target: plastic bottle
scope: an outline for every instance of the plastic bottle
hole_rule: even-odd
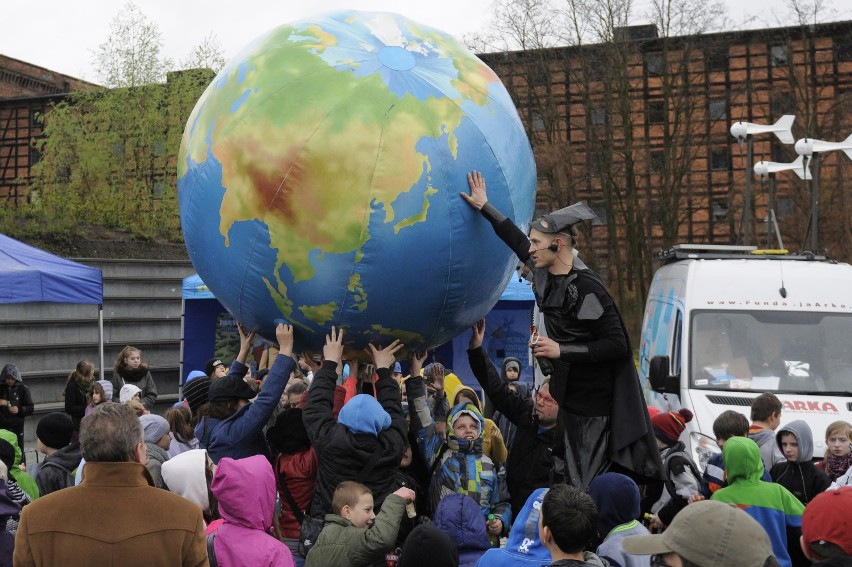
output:
[[[490,543],[492,548],[500,548],[500,539],[499,535],[494,535],[490,533],[488,535]],[[493,514],[489,514],[487,517],[487,523],[489,524],[497,520],[496,516]]]

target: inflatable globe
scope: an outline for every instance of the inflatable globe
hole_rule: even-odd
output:
[[[356,349],[401,339],[409,350],[436,347],[466,329],[494,307],[518,260],[494,234],[488,222],[461,199],[469,170],[481,170],[487,178],[489,201],[523,228],[533,214],[536,174],[531,148],[511,99],[495,73],[449,35],[391,13],[338,12],[278,27],[249,45],[223,69],[199,99],[188,121],[179,153],[178,180],[180,215],[186,246],[196,270],[218,299],[240,322],[273,339],[276,318],[294,324],[297,350],[319,350],[331,326],[345,327],[347,346]]]

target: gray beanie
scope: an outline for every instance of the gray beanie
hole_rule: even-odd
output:
[[[170,432],[170,427],[167,421],[161,416],[154,414],[145,414],[139,418],[144,430],[144,439],[146,443],[156,443],[166,434]]]

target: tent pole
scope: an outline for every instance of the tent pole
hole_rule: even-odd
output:
[[[98,305],[98,332],[99,356],[100,380],[104,381],[104,335],[103,312],[103,308],[102,303]]]
[[[182,387],[184,372],[184,355],[185,333],[185,306],[186,302],[185,298],[182,298],[181,315],[180,340],[179,363],[178,390],[179,400],[183,399]]]

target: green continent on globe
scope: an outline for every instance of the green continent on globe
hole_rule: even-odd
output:
[[[179,162],[179,178],[187,173],[187,158],[201,164],[210,152],[221,165],[224,195],[220,209],[219,230],[228,246],[232,223],[257,219],[267,225],[277,260],[274,273],[264,282],[283,315],[290,318],[294,305],[278,272],[285,264],[296,282],[313,279],[315,271],[310,255],[355,253],[355,262],[361,259],[360,249],[371,237],[366,219],[379,208],[386,223],[392,223],[396,233],[426,220],[430,198],[439,193],[432,187],[430,159],[415,148],[421,139],[446,140],[447,148],[455,159],[459,145],[453,131],[463,119],[461,100],[486,105],[490,82],[499,81],[490,69],[444,36],[414,27],[406,30],[420,42],[443,51],[458,73],[451,83],[459,98],[417,96],[391,92],[379,73],[357,76],[358,60],[339,62],[335,67],[321,57],[324,51],[339,44],[336,37],[315,24],[302,28],[281,26],[253,45],[242,65],[236,66],[210,86],[188,121]],[[422,208],[414,215],[398,219],[392,203],[426,175],[427,185]],[[332,320],[339,303],[332,302],[298,308],[305,318],[320,325]],[[369,299],[356,273],[348,282],[358,310],[365,310]],[[416,333],[393,331],[400,336],[419,337]],[[417,48],[409,39],[407,49]]]

